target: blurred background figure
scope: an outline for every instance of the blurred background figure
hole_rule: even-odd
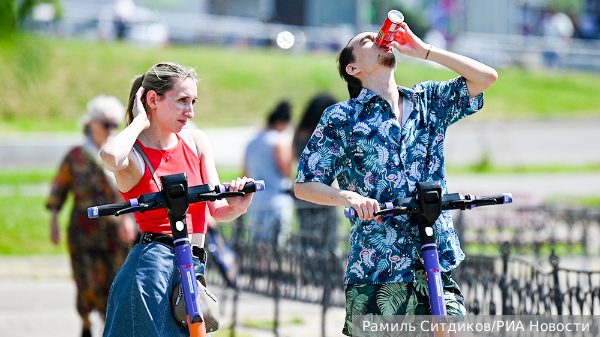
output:
[[[255,240],[281,244],[289,231],[293,212],[293,199],[290,194],[291,184],[291,171],[292,153],[290,141],[285,137],[284,132],[289,126],[291,115],[291,106],[288,100],[282,100],[268,116],[266,129],[257,135],[248,145],[246,149],[244,163],[244,175],[252,177],[257,180],[264,180],[266,188],[262,193],[256,193],[249,209],[250,218],[251,222],[249,228]]]
[[[233,250],[227,243],[222,235],[218,232],[218,224],[214,218],[210,214],[207,209],[206,220],[207,218],[207,226],[206,247],[209,253],[209,257],[212,257],[213,261],[217,266],[220,273],[226,283],[227,287],[234,288],[236,287],[236,282],[239,270],[236,253]]]
[[[556,67],[563,68],[565,64],[565,59],[569,52],[569,45],[575,30],[573,23],[567,14],[563,13],[551,8],[543,19],[543,35],[545,39],[546,49],[543,55],[545,63],[548,67]]]
[[[87,112],[83,118],[85,141],[83,145],[75,147],[66,155],[53,182],[50,196],[46,205],[51,214],[51,239],[54,244],[60,243],[58,215],[69,193],[74,193],[74,206],[71,212],[67,233],[73,276],[77,286],[76,308],[83,321],[82,336],[91,336],[89,314],[96,309],[104,319],[108,295],[112,281],[126,257],[136,235],[135,224],[131,216],[113,217],[103,217],[96,219],[88,219],[87,208],[92,206],[118,202],[122,202],[113,174],[104,168],[100,160],[99,149],[104,145],[111,134],[123,119],[124,107],[116,97],[100,95],[91,100],[87,107]]]
[[[133,0],[115,0],[106,4],[102,4],[95,13],[98,15],[85,27],[94,27],[99,38],[103,41],[123,41],[146,47],[165,47],[169,42],[169,28],[159,12],[143,6],[136,5]]]
[[[133,0],[115,0],[114,7],[114,15],[115,35],[118,40],[122,40],[127,37],[130,27],[135,17],[135,11],[136,7]]]
[[[299,223],[302,248],[306,251],[312,249],[318,253],[326,250],[335,251],[337,244],[337,229],[338,219],[336,207],[320,205],[295,198],[297,216]],[[313,133],[319,121],[324,110],[337,102],[333,96],[325,92],[321,92],[314,96],[306,108],[293,137],[293,156],[296,163],[299,157]]]

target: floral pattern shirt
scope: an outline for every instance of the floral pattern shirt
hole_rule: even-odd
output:
[[[483,107],[483,93],[470,99],[464,76],[443,82],[430,81],[417,84],[411,89],[398,86],[399,93],[412,104],[412,110],[402,112],[410,115],[402,127],[387,101],[364,87],[357,98],[335,104],[325,110],[312,136],[300,157],[296,182],[319,182],[330,185],[336,178],[341,189],[353,191],[383,203],[416,196],[416,182],[441,181],[443,193],[448,193],[445,179],[444,140],[447,127],[462,118],[474,113]],[[391,217],[383,217],[381,226],[375,221],[362,221],[357,218],[351,220],[350,248],[345,279],[345,284],[410,282],[414,278],[416,263],[422,264],[417,223],[412,216],[405,215]],[[441,268],[444,272],[456,268],[464,257],[449,211],[444,211],[434,225]]]

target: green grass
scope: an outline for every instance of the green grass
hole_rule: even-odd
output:
[[[54,39],[28,35],[17,35],[11,40],[0,42],[0,76],[3,86],[0,97],[0,132],[51,131],[74,131],[79,128],[77,121],[85,109],[87,100],[101,93],[118,96],[125,103],[131,80],[135,75],[144,73],[150,66],[161,61],[173,61],[196,67],[201,79],[198,89],[199,97],[194,120],[200,127],[214,127],[256,125],[263,125],[265,117],[281,98],[288,98],[293,106],[293,119],[296,123],[310,98],[319,91],[329,91],[339,100],[347,99],[346,86],[336,73],[335,53],[300,53],[271,49],[252,49],[195,45],[175,45],[162,49],[148,49],[126,44]],[[474,119],[555,118],[600,117],[600,73],[527,71],[523,69],[499,69],[499,81],[486,92],[486,103],[483,113],[475,114]],[[426,80],[446,80],[457,75],[451,71],[400,60],[396,74],[397,82],[405,87]]]
[[[259,320],[243,319],[243,325],[249,327],[260,329],[268,330],[273,329],[275,324],[274,320],[267,319],[263,320]],[[279,325],[303,325],[305,321],[301,318],[297,317],[292,317],[289,321],[279,322]]]
[[[521,165],[513,166],[504,166],[492,165],[491,162],[484,157],[481,161],[469,166],[455,166],[451,165],[447,166],[447,171],[452,173],[471,174],[542,174],[565,173],[595,173],[600,172],[600,164],[594,164],[572,165],[567,164],[561,165],[533,165],[525,166]]]
[[[210,334],[211,336],[212,337],[227,337],[231,336],[231,329],[229,328],[220,328],[219,330]],[[235,334],[236,337],[251,337],[251,335],[244,334],[240,334],[239,331],[236,331]]]
[[[65,209],[60,213],[59,222],[61,226],[61,242],[55,246],[50,239],[50,214],[44,207],[47,198],[42,196],[17,195],[8,196],[0,196],[0,234],[0,255],[32,255],[63,254],[67,253],[66,233],[65,229],[68,221],[69,214],[68,210],[72,208],[72,197],[65,205]]]
[[[73,203],[72,196],[68,198],[59,216],[59,222],[61,229],[61,243],[56,246],[50,242],[50,214],[45,208],[47,196],[38,194],[41,189],[37,187],[50,184],[56,173],[56,168],[43,168],[39,169],[12,169],[0,170],[0,234],[0,255],[67,254],[66,229]],[[241,170],[233,168],[218,169],[222,182],[230,181],[240,176]],[[28,192],[27,186],[33,186],[35,191]]]
[[[571,243],[573,244],[559,243],[552,244],[550,243],[544,243],[539,246],[539,256],[549,256],[554,249],[556,256],[580,256],[585,253],[584,246],[580,243]],[[496,256],[500,255],[500,244],[492,243],[481,244],[475,243],[470,243],[462,246],[467,255],[473,255]],[[532,255],[536,253],[533,244],[524,244],[518,249],[511,247],[510,256],[518,255]],[[588,252],[588,254],[595,254],[598,252]]]
[[[0,185],[13,185],[34,184],[38,184],[49,183],[57,173],[58,168],[44,168],[40,169],[6,169],[0,170]]]

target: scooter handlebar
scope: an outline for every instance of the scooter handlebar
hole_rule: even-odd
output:
[[[87,211],[90,219],[111,215],[119,215],[125,213],[131,213],[135,211],[139,211],[143,212],[147,210],[152,210],[167,207],[161,192],[141,194],[138,198],[134,198],[124,202],[97,206],[89,207]],[[200,202],[234,196],[239,196],[248,193],[260,192],[265,190],[265,184],[263,180],[257,180],[245,184],[244,188],[238,192],[229,192],[229,185],[217,185],[215,188],[208,184],[190,187],[190,192],[188,199],[190,203]],[[202,199],[203,196],[207,196],[207,200]],[[225,194],[220,198],[219,194]],[[238,193],[241,195],[234,195]]]

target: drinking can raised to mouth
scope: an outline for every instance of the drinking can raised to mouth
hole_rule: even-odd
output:
[[[404,21],[404,17],[402,13],[396,10],[390,10],[388,14],[387,18],[383,24],[376,39],[377,44],[383,47],[387,47],[394,39],[400,27],[400,24]]]

